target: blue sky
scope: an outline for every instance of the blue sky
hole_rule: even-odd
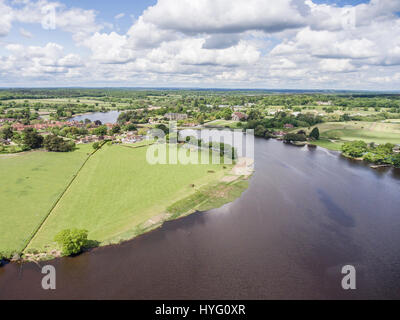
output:
[[[322,89],[363,89],[386,90],[398,89],[400,82],[400,1],[386,0],[267,0],[157,0],[113,1],[71,0],[67,1],[37,0],[0,0],[0,87],[16,86],[177,86],[198,87]],[[42,24],[51,20],[54,26],[49,29]]]

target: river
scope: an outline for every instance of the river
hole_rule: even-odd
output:
[[[9,264],[0,269],[0,299],[232,299],[319,299],[400,298],[400,171],[392,169],[372,170],[365,164],[343,158],[337,153],[319,149],[299,148],[273,140],[255,139],[255,173],[250,182],[250,187],[239,199],[221,208],[194,214],[179,220],[169,222],[159,229],[117,246],[98,248],[74,258],[64,258],[49,262],[57,269],[57,289],[53,291],[42,291],[40,268],[35,264],[16,265]],[[357,290],[344,291],[341,287],[342,267],[349,264],[355,266],[357,273]]]

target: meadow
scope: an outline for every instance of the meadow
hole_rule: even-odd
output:
[[[400,144],[400,123],[394,122],[356,122],[352,121],[350,122],[335,122],[318,124],[317,126],[320,131],[320,140],[312,143],[314,144],[332,150],[341,150],[341,145],[347,141],[352,141],[361,140],[367,143],[373,142],[379,144],[391,143],[394,144]],[[298,128],[292,131],[298,131]]]
[[[85,229],[89,231],[89,239],[94,240],[102,244],[116,243],[133,237],[155,223],[159,223],[168,218],[167,208],[180,200],[192,195],[199,189],[211,183],[217,183],[231,169],[233,165],[151,165],[146,160],[147,147],[136,148],[114,145],[106,145],[94,155],[89,160],[64,195],[33,239],[27,249],[34,249],[43,250],[47,244],[55,248],[54,237],[58,232],[68,228],[74,228]]]
[[[25,246],[47,215],[55,203],[84,162],[93,150],[90,145],[82,145],[74,152],[61,154],[40,151],[9,155],[0,155],[0,248],[0,252],[20,252]]]

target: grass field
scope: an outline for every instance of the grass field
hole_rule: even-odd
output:
[[[313,142],[313,144],[332,150],[340,150],[344,142],[351,141],[361,140],[369,143],[374,142],[378,144],[392,143],[393,144],[400,144],[400,122],[393,121],[395,122],[331,122],[319,124],[317,126],[320,131],[320,140]],[[308,132],[309,132],[313,129],[301,128]],[[296,132],[301,129],[297,128],[291,131]]]
[[[130,238],[140,233],[146,224],[152,219],[157,220],[161,214],[166,213],[168,207],[172,205],[177,201],[195,193],[197,189],[205,185],[219,181],[232,166],[218,165],[150,165],[146,160],[147,147],[133,149],[128,147],[112,145],[104,147],[94,155],[90,159],[64,195],[42,227],[29,245],[28,249],[44,249],[45,245],[56,246],[53,242],[54,237],[59,231],[69,228],[81,228],[89,230],[89,238],[105,244],[118,242]]]
[[[368,143],[373,142],[381,144],[386,143],[400,144],[400,124],[379,122],[346,122],[342,123],[326,123],[318,126],[322,137],[331,138],[347,141],[362,140]]]
[[[226,120],[215,120],[204,124],[205,127],[227,127],[235,129],[238,128],[237,125],[239,123],[238,121]],[[245,124],[246,123],[243,123],[243,127]]]
[[[23,249],[28,240],[38,227],[49,211],[55,202],[84,162],[88,155],[92,150],[91,145],[81,145],[76,152],[62,154],[58,153],[39,152],[32,152],[14,155],[0,155],[0,236],[0,251],[13,251],[18,252]]]

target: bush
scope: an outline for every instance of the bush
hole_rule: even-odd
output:
[[[99,142],[95,142],[95,144],[94,142],[92,146],[94,150],[96,150],[100,148],[100,143]]]
[[[88,230],[68,229],[64,230],[57,234],[54,240],[61,246],[63,254],[67,256],[77,254],[81,252],[84,247],[88,245]]]
[[[306,141],[307,139],[305,135],[304,134],[300,134],[290,133],[284,136],[284,140],[288,142],[291,141]]]

